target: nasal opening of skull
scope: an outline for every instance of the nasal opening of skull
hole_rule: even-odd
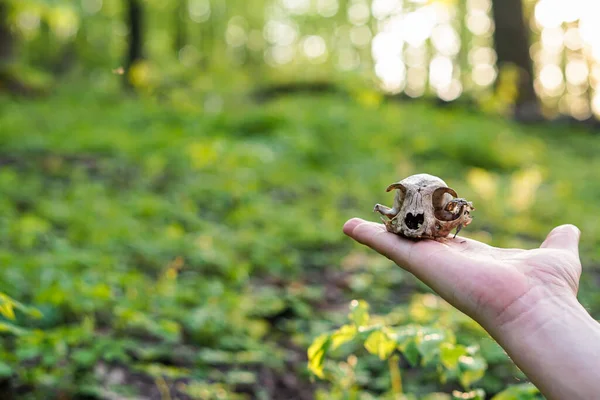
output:
[[[405,218],[405,222],[406,226],[410,229],[415,230],[419,229],[423,224],[425,219],[423,213],[414,214],[410,213],[408,213]]]

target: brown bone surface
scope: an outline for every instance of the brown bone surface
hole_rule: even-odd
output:
[[[408,238],[419,239],[429,238],[434,239],[445,237],[455,228],[457,233],[471,222],[472,218],[470,214],[474,209],[472,203],[458,197],[455,191],[447,186],[441,178],[427,174],[416,174],[408,177],[401,181],[390,185],[386,191],[396,190],[393,207],[391,208],[378,204],[373,209],[383,215],[383,220],[388,231]]]

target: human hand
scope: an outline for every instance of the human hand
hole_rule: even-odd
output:
[[[392,260],[428,285],[443,298],[481,324],[498,342],[518,366],[549,400],[585,400],[598,398],[600,387],[596,372],[600,351],[600,324],[591,317],[576,298],[581,269],[578,251],[580,231],[572,225],[563,225],[552,230],[539,248],[530,250],[497,248],[466,238],[447,238],[440,241],[426,240],[415,242],[387,232],[383,225],[352,218],[344,225],[344,232],[359,242],[370,247]]]
[[[471,239],[460,237],[444,239],[440,241],[429,240],[413,241],[388,232],[383,225],[352,218],[344,225],[344,232],[357,241],[374,249],[417,277],[450,303],[477,321],[491,333],[499,332],[507,326],[522,319],[551,302],[575,303],[581,269],[578,251],[579,231],[574,225],[564,225],[553,229],[539,248],[531,250],[496,248]]]

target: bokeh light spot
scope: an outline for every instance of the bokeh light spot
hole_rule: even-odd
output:
[[[451,59],[445,56],[440,56],[438,55],[431,60],[429,70],[429,78],[431,86],[436,89],[440,90],[449,86],[452,81],[452,76],[454,67]]]
[[[406,69],[404,64],[400,58],[396,57],[390,57],[375,64],[375,72],[377,76],[381,81],[383,90],[395,93],[400,92],[403,88],[406,82]]]
[[[370,17],[370,11],[368,5],[365,3],[354,3],[348,10],[348,18],[351,23],[358,26],[363,25],[367,23]]]
[[[473,68],[472,75],[473,82],[480,86],[488,86],[492,84],[497,77],[497,73],[496,69],[493,65],[489,64],[478,64]]]
[[[208,21],[210,17],[211,13],[211,9],[209,0],[188,0],[188,10],[190,17],[193,22],[200,23]]]
[[[585,83],[588,81],[589,69],[587,64],[584,60],[580,59],[575,59],[568,62],[566,66],[565,72],[566,76],[568,82],[574,85],[580,85]]]
[[[431,40],[434,46],[438,52],[444,55],[451,56],[456,55],[459,51],[461,46],[459,37],[455,29],[451,25],[447,24],[437,25],[433,30]]]
[[[311,59],[316,59],[325,55],[327,48],[325,41],[321,36],[315,35],[306,37],[303,41],[303,50],[307,57]]]

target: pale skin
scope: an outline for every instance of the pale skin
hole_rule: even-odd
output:
[[[576,299],[581,269],[578,248],[580,232],[574,225],[562,225],[552,230],[540,247],[532,250],[496,248],[474,240],[461,237],[432,240],[412,241],[386,231],[384,225],[353,218],[344,225],[344,233],[390,259],[425,283],[451,304],[478,322],[501,345],[516,364],[549,400],[590,400],[600,398],[600,326]]]

